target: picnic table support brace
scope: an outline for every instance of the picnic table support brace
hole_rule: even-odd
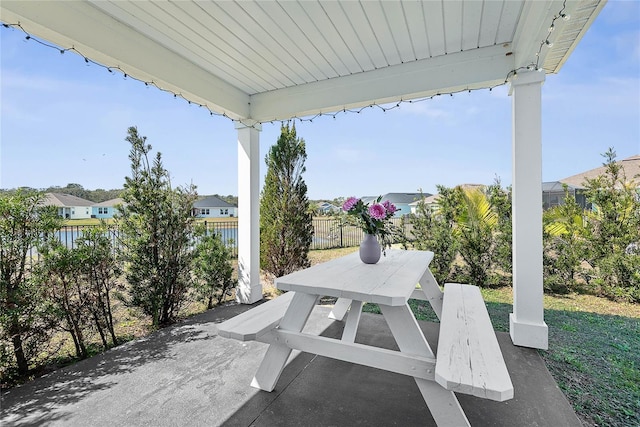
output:
[[[423,275],[419,282],[421,289],[424,294],[426,299],[430,304],[435,313],[439,320],[441,317],[443,302],[443,293],[440,288],[435,278],[428,268]]]
[[[342,341],[351,342],[351,343],[355,342],[355,338],[362,311],[363,301],[351,301],[351,307],[348,314],[346,323],[344,328],[342,337]]]
[[[268,349],[250,386],[271,392],[273,390],[284,368],[292,349],[284,344],[271,344]],[[280,323],[279,329],[296,332],[302,331],[317,301],[318,297],[314,295],[297,292],[294,296],[284,317]]]
[[[335,320],[341,321],[344,317],[348,310],[351,304],[351,300],[346,298],[338,298],[333,308],[328,317]]]

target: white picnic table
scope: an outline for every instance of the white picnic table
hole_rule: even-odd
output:
[[[266,391],[273,391],[293,349],[385,370],[413,377],[434,419],[439,426],[463,426],[469,423],[454,393],[460,392],[499,401],[513,398],[513,387],[479,290],[474,285],[446,284],[443,292],[428,268],[434,254],[428,251],[388,250],[377,264],[363,264],[355,253],[307,268],[276,279],[275,286],[287,293],[219,325],[220,336],[244,340],[256,340],[270,344],[251,385]],[[354,342],[364,302],[378,304],[400,351],[391,350]],[[304,333],[303,329],[318,299],[323,296],[338,298],[329,317],[341,321],[346,318],[341,340]],[[428,300],[441,321],[437,357],[425,338],[408,304],[410,298]]]

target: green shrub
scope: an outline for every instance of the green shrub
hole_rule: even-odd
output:
[[[194,261],[193,265],[194,287],[199,297],[207,304],[207,308],[211,310],[215,299],[219,305],[226,294],[233,285],[232,278],[233,268],[230,261],[231,255],[230,250],[215,231],[207,231],[204,225],[197,227],[198,242],[195,248]]]
[[[597,265],[597,275],[593,282],[598,289],[599,293],[612,299],[631,302],[640,302],[640,254],[619,254],[613,254],[600,260]]]

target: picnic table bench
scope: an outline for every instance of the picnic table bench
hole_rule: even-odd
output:
[[[255,340],[271,344],[252,382],[252,386],[268,391],[273,390],[292,349],[303,351],[414,377],[426,403],[438,425],[470,425],[453,392],[463,393],[498,401],[513,398],[513,387],[481,294],[477,286],[447,282],[442,291],[427,267],[433,256],[432,252],[391,250],[377,265],[361,264],[356,253],[276,279],[277,287],[288,292],[218,325],[220,336],[242,340]],[[377,303],[400,349],[396,351],[357,343],[355,337],[364,302]],[[329,317],[340,320],[347,316],[341,340],[302,333],[303,328],[319,297],[325,295],[339,298]],[[441,321],[437,355],[432,351],[407,303],[409,297],[428,301]]]

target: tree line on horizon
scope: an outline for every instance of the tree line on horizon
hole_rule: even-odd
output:
[[[10,189],[0,189],[0,194],[5,193],[11,193],[18,190],[29,191],[39,191],[45,193],[61,193],[71,195],[97,203],[99,203],[121,197],[124,189],[113,189],[107,190],[100,188],[94,190],[86,189],[80,184],[74,183],[68,183],[65,187],[55,186],[51,186],[47,188],[39,189],[28,187],[22,187]],[[213,196],[217,197],[226,202],[236,206],[238,201],[238,197],[233,195],[225,195],[213,194]]]

